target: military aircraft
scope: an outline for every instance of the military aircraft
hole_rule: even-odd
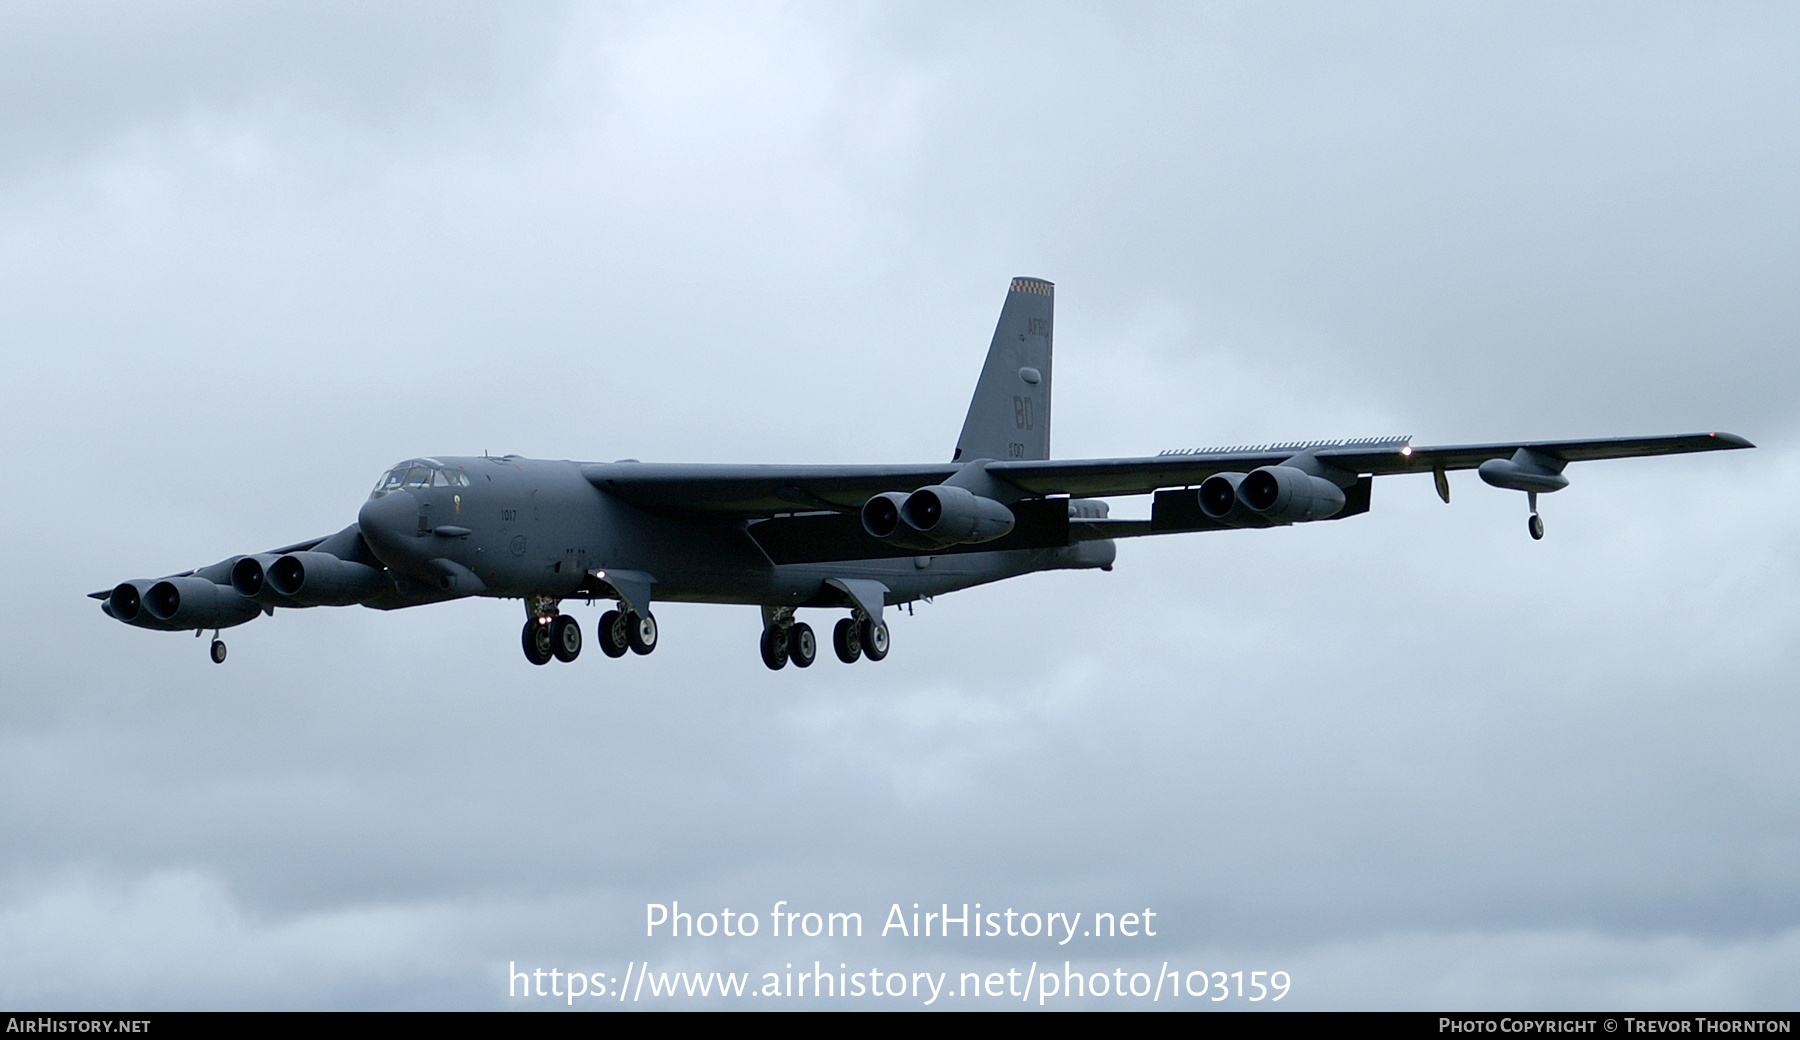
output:
[[[1280,443],[1096,460],[1050,459],[1053,285],[1023,276],[1011,285],[951,461],[913,465],[728,465],[550,461],[503,456],[415,458],[395,465],[380,478],[354,523],[334,534],[156,579],[134,579],[92,595],[114,619],[150,630],[213,632],[212,661],[227,657],[219,631],[281,608],[352,605],[389,610],[471,596],[523,599],[526,615],[521,644],[531,664],[575,660],[584,645],[580,624],[559,609],[565,600],[617,601],[598,618],[597,636],[606,655],[649,654],[659,643],[652,601],[744,604],[762,608],[761,657],[770,669],[811,666],[818,640],[796,610],[818,608],[849,612],[833,627],[833,649],[843,663],[886,658],[891,643],[883,608],[1037,571],[1112,567],[1117,538],[1337,520],[1369,511],[1374,476],[1431,472],[1440,497],[1449,502],[1448,471],[1475,468],[1486,484],[1527,493],[1530,537],[1544,537],[1537,496],[1565,488],[1569,462],[1753,447],[1746,439],[1725,433],[1417,448],[1405,437]],[[1153,495],[1148,520],[1109,519],[1106,496]]]

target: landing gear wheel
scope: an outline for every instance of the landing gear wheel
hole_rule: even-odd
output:
[[[797,668],[805,668],[810,666],[817,657],[817,642],[813,631],[808,624],[796,623],[788,631],[786,640],[791,661]]]
[[[553,645],[551,625],[540,623],[539,619],[534,618],[527,621],[522,632],[522,644],[525,656],[534,665],[545,665],[553,658]]]
[[[862,643],[859,626],[853,618],[845,618],[836,623],[833,634],[833,647],[839,659],[846,664],[854,664],[862,656]]]
[[[597,636],[601,650],[610,658],[621,658],[630,648],[625,615],[616,610],[607,610],[600,618],[597,629]]]
[[[860,633],[863,650],[871,661],[882,661],[889,653],[889,630],[885,622],[874,619],[864,619],[860,625]]]
[[[629,646],[632,651],[640,655],[647,655],[655,649],[658,637],[657,624],[652,614],[639,615],[632,612],[626,616],[626,627]]]
[[[216,638],[211,642],[210,651],[211,660],[216,664],[221,664],[225,662],[227,655],[226,643]]]
[[[766,666],[772,670],[781,670],[789,662],[789,643],[786,630],[774,627],[764,628],[761,640],[761,656]]]
[[[551,640],[554,656],[565,663],[574,661],[578,656],[582,648],[582,635],[580,627],[576,619],[568,615],[558,615],[550,627],[552,636]]]
[[[1544,536],[1544,525],[1541,516],[1534,513],[1529,516],[1528,521],[1528,530],[1531,536],[1535,540],[1541,540]]]

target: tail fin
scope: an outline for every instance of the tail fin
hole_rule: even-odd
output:
[[[1054,284],[1038,279],[1022,277],[1013,279],[952,460],[966,461],[980,458],[1042,460],[1049,459],[1050,437]]]

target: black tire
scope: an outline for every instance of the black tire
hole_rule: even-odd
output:
[[[1531,514],[1528,519],[1528,530],[1531,536],[1535,540],[1541,540],[1544,536],[1544,525],[1540,515],[1536,514]]]
[[[540,623],[539,619],[534,618],[527,621],[521,635],[523,651],[528,661],[535,665],[546,665],[553,657],[552,645],[552,635],[549,625]]]
[[[625,615],[616,610],[607,610],[600,618],[597,629],[597,637],[602,652],[612,659],[621,657],[630,650],[627,628],[625,622]]]
[[[817,654],[817,641],[814,633],[808,624],[798,623],[790,627],[787,633],[787,642],[789,657],[792,663],[799,668],[809,667],[815,661]]]
[[[554,655],[557,659],[566,663],[575,661],[582,648],[582,633],[578,622],[574,617],[567,615],[558,615],[551,625],[552,633],[551,641]]]
[[[211,660],[216,664],[223,664],[227,656],[227,651],[226,644],[220,640],[216,639],[211,642],[210,651]]]
[[[766,666],[772,670],[781,670],[789,662],[789,646],[786,632],[780,628],[770,627],[764,629],[760,642],[761,657]]]
[[[833,647],[838,657],[843,663],[853,664],[862,656],[862,646],[859,626],[853,618],[844,618],[836,624],[833,634]]]
[[[873,619],[866,619],[859,625],[863,651],[871,661],[882,661],[888,654],[890,647],[888,627],[885,622]]]
[[[640,655],[648,655],[656,648],[658,637],[657,625],[653,614],[638,615],[634,612],[626,615],[626,625],[628,642],[631,650]]]

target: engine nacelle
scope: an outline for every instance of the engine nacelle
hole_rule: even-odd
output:
[[[294,606],[292,600],[280,594],[268,580],[268,570],[280,557],[269,554],[256,554],[239,558],[230,568],[230,584],[240,595],[264,606]]]
[[[120,583],[102,603],[103,612],[120,621],[140,627],[161,629],[165,627],[143,607],[143,598],[157,582],[149,579],[139,579]]]
[[[1342,489],[1328,479],[1315,476],[1293,466],[1279,465],[1259,468],[1246,475],[1236,489],[1237,497],[1245,507],[1276,523],[1302,522],[1329,518],[1343,509],[1346,500]]]
[[[998,501],[976,495],[965,488],[949,485],[937,485],[917,490],[909,495],[893,492],[875,496],[866,502],[861,513],[864,530],[873,537],[903,547],[927,550],[962,544],[977,544],[1001,538],[1011,532],[1016,522],[1012,511]]]
[[[1247,475],[1235,472],[1223,472],[1215,474],[1202,483],[1197,496],[1200,510],[1208,519],[1231,526],[1245,526],[1258,522],[1259,518],[1241,499],[1240,488]]]
[[[159,580],[141,595],[141,609],[164,627],[182,630],[231,627],[249,621],[260,612],[258,605],[237,593],[231,586],[218,584],[199,576],[189,575]]]
[[[976,544],[996,540],[1010,533],[1017,522],[1011,510],[996,500],[976,495],[965,488],[949,485],[937,485],[917,490],[908,496],[900,511],[903,522],[916,533],[941,545]]]
[[[297,606],[341,606],[363,602],[381,591],[387,584],[387,579],[374,568],[325,553],[307,551],[285,554],[266,567],[267,585]]]

